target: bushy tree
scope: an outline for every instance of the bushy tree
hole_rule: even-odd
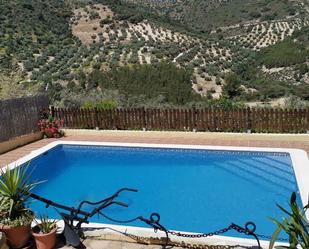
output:
[[[225,76],[225,83],[222,90],[223,90],[223,95],[229,98],[234,98],[240,95],[242,91],[241,91],[240,87],[241,83],[240,78],[235,73],[231,72],[232,73],[227,73]]]

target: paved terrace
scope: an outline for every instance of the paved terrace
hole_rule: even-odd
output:
[[[146,143],[169,144],[211,145],[218,146],[236,146],[259,147],[293,148],[302,149],[309,153],[309,135],[307,134],[257,134],[253,134],[213,133],[173,132],[139,131],[106,131],[84,130],[66,130],[66,137],[60,139],[67,141],[94,141],[107,142]],[[148,245],[123,242],[108,240],[102,240],[95,238],[84,240],[84,245],[88,248],[129,249],[158,249],[163,247],[156,245]],[[37,149],[57,139],[45,139],[37,141],[1,155],[0,156],[0,165],[4,166]],[[228,248],[246,248],[235,246],[206,246],[200,247],[196,245],[184,248],[211,248],[215,249]],[[67,249],[70,247],[60,246],[58,248]]]
[[[145,131],[106,131],[84,130],[66,130],[66,137],[60,139],[66,141],[86,141],[109,142],[143,143],[172,144],[204,145],[223,146],[234,146],[257,147],[290,148],[304,149],[309,154],[309,134],[257,134],[235,133],[230,133],[186,132],[171,132]],[[42,147],[58,139],[43,139],[13,150],[4,154],[0,155],[0,166],[4,166],[26,155],[32,151]]]

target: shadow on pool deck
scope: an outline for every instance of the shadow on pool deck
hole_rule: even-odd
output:
[[[158,235],[158,237],[146,237],[130,234],[107,226],[100,228],[94,228],[88,227],[84,229],[86,239],[82,241],[84,243],[77,249],[92,248],[103,248],[114,249],[118,248],[125,249],[143,249],[141,248],[150,249],[180,249],[180,248],[197,249],[259,249],[258,246],[252,246],[248,243],[241,245],[236,243],[238,242],[233,242],[231,246],[228,242],[224,243],[227,245],[218,245],[214,244],[214,240],[210,245],[205,244],[201,244],[194,240],[194,239],[187,243],[182,241],[177,242],[175,241],[171,242],[169,239],[169,243],[167,247],[163,246],[165,242],[164,239],[166,238]],[[64,245],[64,240],[62,240],[62,245],[60,238],[57,248],[68,249],[72,249],[72,247]],[[107,231],[111,231],[113,233],[108,233]],[[267,247],[262,247],[265,249]]]
[[[80,249],[86,248],[91,249],[104,249],[102,248],[111,249],[162,249],[164,248],[160,245],[152,245],[133,243],[117,241],[106,240],[86,239],[84,242],[84,247],[80,247]],[[233,246],[222,246],[224,245],[212,246],[213,245],[208,246],[188,245],[189,246],[179,247],[173,246],[167,248],[180,249],[184,248],[191,249],[258,249],[258,247],[244,247],[239,245]],[[55,248],[67,249],[71,249],[74,247],[66,246],[62,246],[60,245]]]

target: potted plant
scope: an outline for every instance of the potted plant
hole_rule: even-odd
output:
[[[38,126],[41,132],[43,133],[44,137],[51,138],[59,138],[65,135],[64,134],[60,129],[63,125],[64,121],[53,117],[51,116],[47,116],[49,117],[44,117],[39,120],[38,122]]]
[[[19,248],[25,245],[28,241],[31,235],[31,224],[34,218],[33,212],[28,208],[26,207],[26,203],[29,197],[28,193],[39,183],[30,181],[30,174],[27,173],[28,167],[29,165],[22,167],[16,167],[13,169],[6,168],[6,170],[2,169],[0,171],[1,175],[0,182],[0,231],[4,232],[6,236],[8,244],[13,248]]]
[[[277,225],[277,229],[273,234],[269,245],[269,249],[273,249],[276,241],[280,233],[283,231],[288,235],[289,239],[289,246],[275,246],[276,249],[298,249],[296,248],[309,249],[309,221],[307,218],[306,213],[309,207],[309,203],[303,208],[299,207],[296,200],[296,194],[297,193],[293,192],[290,201],[290,211],[286,209],[279,205],[276,205],[288,216],[283,218],[282,222],[276,220],[271,218],[272,221]]]
[[[32,230],[33,237],[34,237],[37,249],[53,249],[56,243],[56,237],[57,225],[55,220],[49,220],[47,216],[46,216],[41,215],[39,223],[38,221],[37,224]]]

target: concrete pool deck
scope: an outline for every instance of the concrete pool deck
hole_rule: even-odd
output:
[[[58,139],[43,139],[18,148],[0,155],[0,168],[28,154],[32,151],[40,148],[54,141],[64,140],[65,141],[83,141],[106,142],[140,143],[165,144],[176,144],[199,145],[226,146],[264,147],[301,149],[306,151],[309,155],[309,134],[257,134],[235,133],[231,133],[187,132],[170,132],[148,131],[106,131],[84,130],[75,130],[71,129],[66,131],[66,137]]]
[[[142,249],[162,249],[162,246],[158,245],[150,245],[133,243],[118,241],[106,240],[90,239],[86,239],[83,243],[86,248],[89,249]],[[178,247],[174,246],[170,248],[175,249],[182,249],[186,248],[191,249],[248,249],[251,247],[233,246],[211,246],[213,245],[208,246],[204,246],[192,245],[193,246],[188,246]],[[73,247],[68,246],[64,246],[62,247],[58,247],[56,248],[67,249],[72,249]],[[256,248],[252,248],[250,249],[254,249]]]
[[[168,132],[146,131],[106,131],[84,130],[66,130],[66,137],[59,139],[45,139],[37,141],[0,155],[0,166],[4,166],[30,153],[31,151],[36,150],[54,141],[82,141],[105,142],[140,143],[165,144],[205,145],[218,146],[261,147],[284,148],[300,149],[304,150],[309,154],[309,134],[261,134],[231,133],[215,133],[199,132],[195,133],[191,132]],[[87,248],[109,248],[114,249],[119,248],[128,249],[132,248],[137,249],[141,248],[154,249],[163,247],[156,245],[143,245],[125,242],[113,241],[108,239],[102,240],[94,237],[87,239],[84,243]],[[176,248],[247,248],[233,245],[230,246],[186,247],[173,247]],[[65,247],[59,247],[60,248],[66,249],[71,247]]]

